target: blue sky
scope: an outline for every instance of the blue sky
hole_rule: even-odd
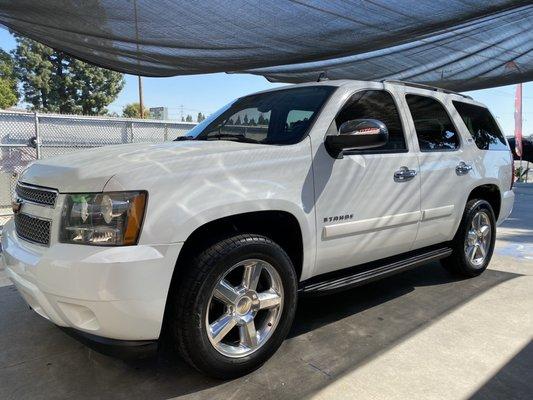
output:
[[[228,74],[221,73],[217,74],[172,77],[168,78],[143,78],[144,103],[148,107],[166,106],[169,110],[169,117],[176,120],[180,117],[182,105],[184,114],[191,114],[195,120],[198,111],[208,115],[233,99],[240,96],[280,85],[270,83],[262,77],[243,74]],[[498,120],[506,135],[512,135],[514,130],[514,97],[515,85],[468,92],[472,97],[488,106]],[[126,75],[126,84],[116,101],[109,106],[109,110],[120,114],[124,105],[138,101],[137,76]],[[523,84],[523,129],[524,135],[533,135],[533,82]],[[15,46],[15,40],[7,30],[0,29],[0,48],[6,51],[12,50]]]

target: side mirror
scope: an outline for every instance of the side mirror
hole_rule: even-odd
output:
[[[388,130],[384,123],[378,120],[372,119],[356,119],[344,122],[340,127],[338,134],[327,136],[325,142],[326,148],[331,155],[336,158],[342,158],[342,152],[345,150],[359,150],[370,149],[384,146],[388,141]]]

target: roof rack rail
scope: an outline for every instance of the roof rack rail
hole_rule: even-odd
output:
[[[472,100],[474,99],[470,96],[457,92],[441,88],[428,85],[410,82],[398,80],[389,80],[385,79],[380,82],[387,83],[391,83],[423,89],[436,91],[448,94],[453,94],[458,95],[460,96]]]

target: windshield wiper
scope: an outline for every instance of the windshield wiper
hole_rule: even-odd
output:
[[[205,140],[216,140],[233,139],[238,142],[253,143],[257,144],[260,143],[259,141],[249,138],[242,134],[230,133],[218,133],[215,135],[206,137]]]
[[[180,136],[173,140],[176,141],[184,141],[193,140],[195,139],[194,136]]]

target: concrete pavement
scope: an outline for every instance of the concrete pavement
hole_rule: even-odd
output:
[[[111,399],[163,399],[174,398],[197,399],[291,399],[298,398],[335,399],[409,399],[413,398],[438,399],[530,399],[533,388],[533,185],[517,187],[517,202],[512,217],[499,229],[497,247],[489,269],[481,277],[465,280],[453,279],[436,263],[340,294],[316,299],[304,299],[300,302],[295,324],[289,338],[270,362],[254,373],[231,382],[220,382],[203,377],[181,362],[161,358],[130,362],[108,357],[90,350],[45,320],[28,310],[12,286],[0,287],[0,399],[94,398]]]

